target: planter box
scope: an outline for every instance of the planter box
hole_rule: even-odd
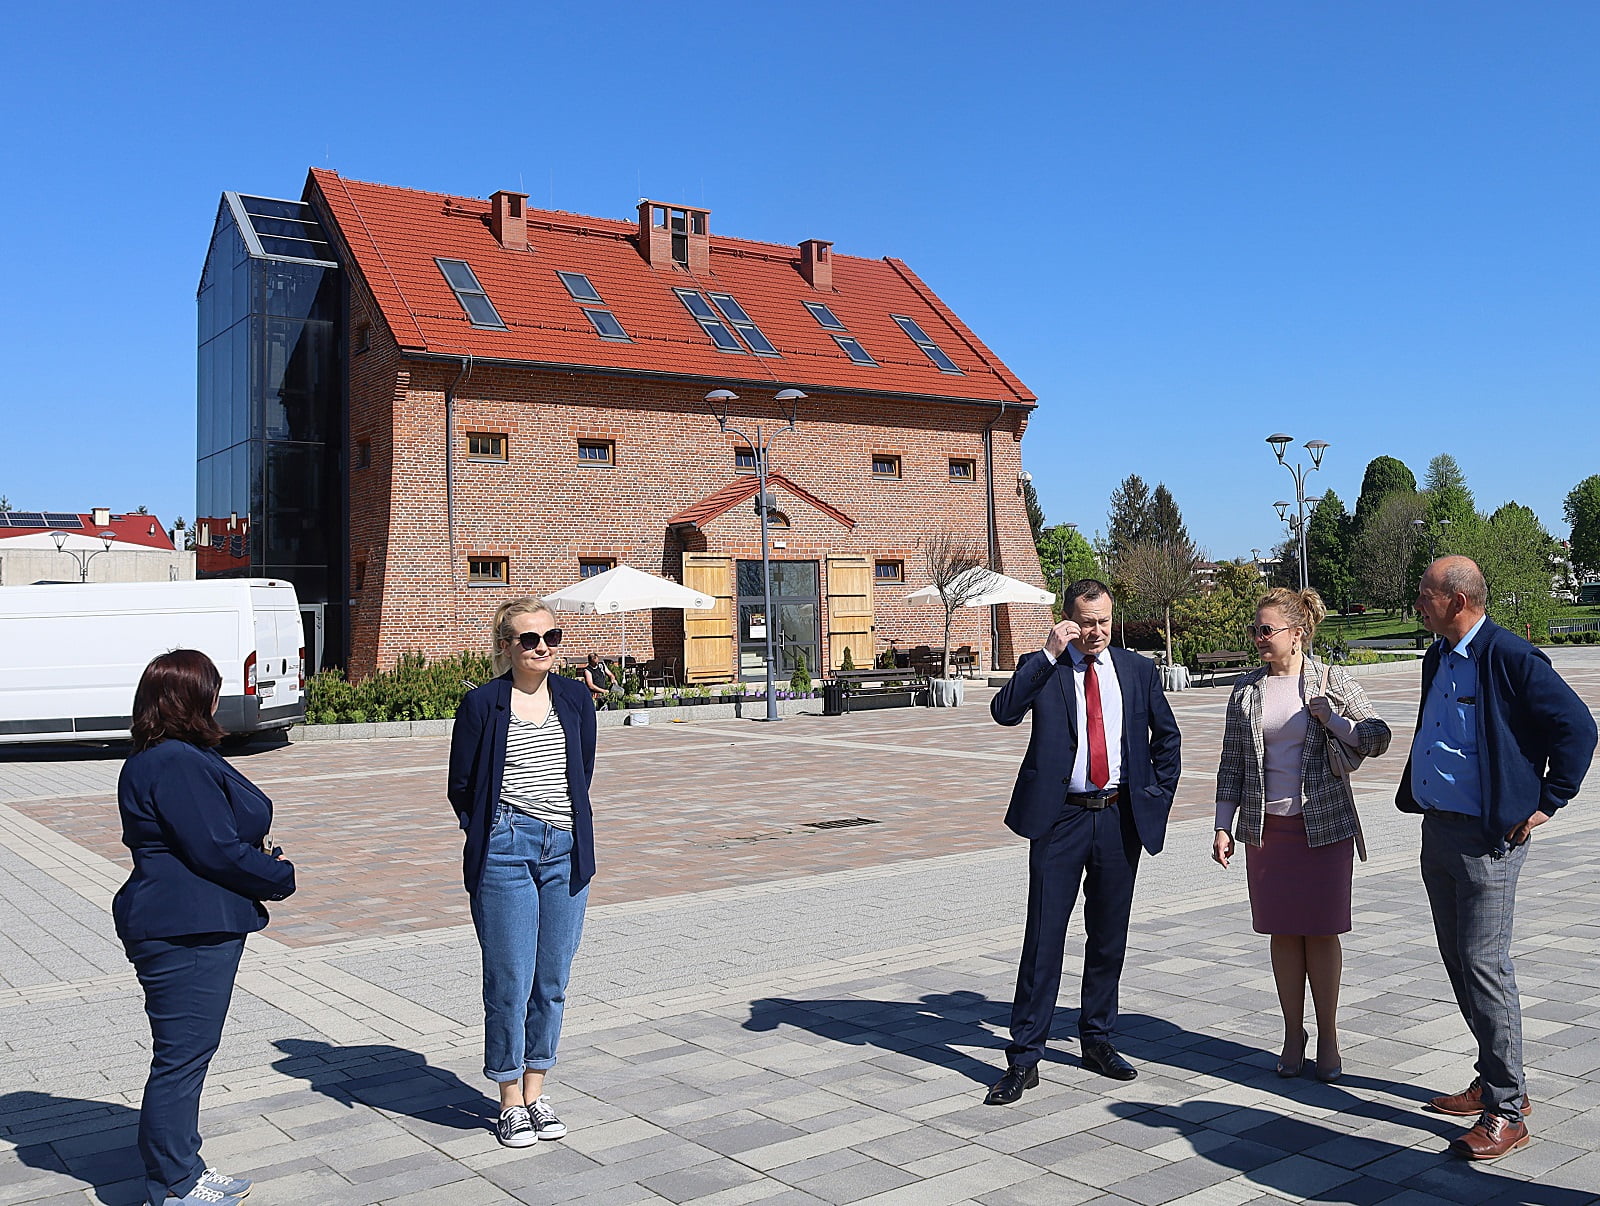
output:
[[[890,708],[915,706],[920,692],[909,689],[856,693],[849,695],[847,710],[853,712]]]

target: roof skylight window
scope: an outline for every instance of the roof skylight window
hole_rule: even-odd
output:
[[[557,271],[557,275],[571,297],[576,301],[585,302],[603,303],[603,300],[596,289],[587,277],[581,273],[565,271]]]
[[[941,372],[958,374],[962,374],[962,370],[953,361],[911,318],[899,315],[890,315],[894,320]]]
[[[802,303],[823,328],[834,331],[846,331],[846,327],[825,304],[819,302],[807,301]]]
[[[743,353],[745,349],[713,308],[698,292],[688,289],[674,289],[675,293],[720,351]]]
[[[709,293],[711,300],[745,340],[755,354],[766,356],[780,356],[779,352],[734,298],[727,293]]]
[[[849,357],[853,363],[865,366],[876,366],[877,362],[854,337],[847,336],[833,335],[834,340]]]
[[[505,329],[505,325],[467,261],[436,258],[436,263],[474,327]]]
[[[614,315],[608,310],[582,307],[582,311],[602,339],[621,342],[631,342],[631,339]]]

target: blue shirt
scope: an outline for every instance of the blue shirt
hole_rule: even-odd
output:
[[[1481,817],[1482,799],[1477,743],[1478,675],[1470,644],[1484,623],[1482,617],[1451,650],[1444,651],[1423,707],[1421,723],[1412,746],[1411,793],[1421,807]]]

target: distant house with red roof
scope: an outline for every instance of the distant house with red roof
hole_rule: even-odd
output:
[[[841,255],[822,239],[782,245],[713,235],[709,209],[642,200],[630,221],[530,209],[525,195],[501,190],[486,201],[348,180],[333,171],[312,170],[299,202],[224,193],[200,291],[200,512],[232,519],[229,571],[286,577],[327,613],[330,656],[360,674],[391,665],[408,649],[440,654],[483,645],[492,610],[509,596],[546,593],[619,562],[682,581],[719,599],[713,613],[668,613],[630,627],[629,646],[689,682],[760,677],[765,637],[755,453],[746,438],[785,426],[775,394],[792,388],[806,395],[769,456],[775,620],[788,666],[802,652],[813,672],[851,658],[862,666],[886,646],[937,642],[941,616],[904,598],[927,581],[919,540],[943,529],[965,534],[1007,575],[1042,582],[1019,486],[1021,439],[1037,398],[903,261]],[[974,646],[984,665],[1006,665],[1037,641],[1048,609],[1011,606],[959,616],[956,641]],[[563,617],[575,654],[615,645],[615,619]],[[703,400],[717,388],[737,394],[725,434]]]
[[[107,508],[95,508],[88,512],[0,511],[0,586],[26,585],[44,582],[121,582],[187,580],[196,577],[194,553],[181,549],[156,517],[141,512],[116,513]]]

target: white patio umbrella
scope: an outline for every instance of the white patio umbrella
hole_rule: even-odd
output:
[[[974,607],[1013,603],[1024,604],[1053,605],[1056,595],[1044,589],[981,567],[976,567],[957,579],[952,588],[952,593],[965,590],[971,585],[977,589],[964,602],[965,606]],[[907,596],[907,601],[915,603],[935,603],[940,601],[940,591],[931,584]]]
[[[675,582],[623,565],[618,566],[543,596],[543,600],[553,611],[592,614],[617,614],[622,617],[622,664],[626,669],[626,612],[667,608],[690,610],[705,610],[715,608],[714,598]]]

